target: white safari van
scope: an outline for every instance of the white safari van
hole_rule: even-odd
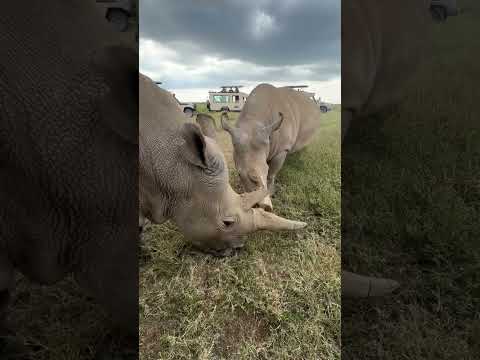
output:
[[[231,86],[221,86],[221,91],[209,91],[209,98],[207,101],[207,107],[209,111],[241,111],[247,99],[248,95],[238,90],[243,86],[236,85],[238,86],[233,85]]]

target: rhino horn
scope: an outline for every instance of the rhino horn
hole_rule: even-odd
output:
[[[267,212],[260,208],[253,208],[253,218],[254,226],[255,230],[267,230],[274,231],[291,230],[289,231],[298,230],[304,228],[307,224],[303,222],[295,221],[286,219],[269,212]]]
[[[248,210],[250,209],[264,199],[268,194],[268,190],[264,187],[260,189],[252,192],[241,194],[242,206],[244,210]]]
[[[364,276],[346,271],[342,271],[342,295],[348,297],[353,297],[360,298],[371,297],[384,296],[396,290],[400,285],[397,281],[389,279]]]

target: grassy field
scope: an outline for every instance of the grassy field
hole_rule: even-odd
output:
[[[193,252],[173,224],[147,227],[143,237],[140,270],[140,344],[141,358],[145,360],[170,359],[340,359],[340,166],[339,125],[340,113],[337,109],[323,116],[321,127],[313,143],[301,153],[290,155],[278,178],[278,192],[273,201],[276,213],[295,219],[300,219],[308,223],[308,227],[300,232],[276,234],[265,232],[251,236],[244,251],[237,256],[221,259]],[[233,167],[231,143],[228,133],[218,130],[219,142],[224,150],[231,170],[233,187],[238,190],[238,179]],[[213,113],[217,121],[219,113]]]
[[[480,359],[480,224],[479,220],[480,200],[480,117],[478,113],[480,66],[474,44],[480,33],[477,25],[480,9],[478,2],[465,0],[458,3],[469,10],[455,18],[449,18],[447,23],[435,26],[433,47],[434,57],[420,75],[405,102],[393,113],[383,114],[383,126],[379,118],[366,120],[362,125],[362,142],[345,148],[342,155],[342,167],[345,172],[342,186],[349,191],[342,195],[342,206],[351,210],[344,218],[346,233],[343,249],[346,268],[369,274],[382,275],[399,280],[402,285],[398,293],[394,296],[374,301],[343,301],[342,306],[342,359]]]
[[[31,350],[31,359],[40,360],[61,359],[76,360],[93,359],[96,345],[101,343],[108,332],[106,315],[100,308],[87,297],[73,280],[69,278],[53,286],[43,286],[31,282],[18,274],[9,315],[12,328],[16,330],[18,339]]]

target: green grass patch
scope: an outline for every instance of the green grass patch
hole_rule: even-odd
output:
[[[479,349],[478,335],[480,316],[480,224],[479,220],[480,200],[480,134],[478,123],[478,91],[472,79],[479,79],[480,67],[475,59],[478,52],[472,52],[473,41],[480,33],[476,23],[480,8],[476,1],[459,1],[460,6],[469,7],[469,11],[435,27],[433,47],[434,57],[421,72],[407,99],[393,112],[383,114],[375,119],[367,119],[363,125],[363,141],[344,149],[343,158],[345,189],[350,189],[342,199],[344,208],[353,210],[345,215],[344,265],[351,270],[398,279],[403,284],[398,295],[375,301],[345,301],[343,305],[344,321],[342,337],[345,359],[478,359]]]
[[[140,347],[142,359],[315,359],[340,359],[340,114],[337,109],[322,116],[322,124],[313,142],[302,151],[289,157],[279,175],[277,193],[273,201],[275,213],[308,222],[308,228],[297,233],[258,233],[250,237],[245,250],[235,257],[220,259],[193,252],[171,223],[149,227],[143,236],[140,282]],[[231,157],[231,142],[227,133],[218,130],[218,140],[225,152],[231,171],[231,182],[238,191],[239,183]],[[211,113],[220,129],[219,113]],[[231,113],[231,121],[235,120],[239,114]]]

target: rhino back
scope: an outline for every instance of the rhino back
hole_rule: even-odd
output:
[[[350,110],[359,115],[368,115],[399,100],[402,96],[409,81],[415,74],[421,64],[422,56],[428,48],[429,23],[428,0],[407,0],[402,2],[401,6],[397,3],[386,1],[367,0],[360,2],[342,2],[342,22],[344,26],[342,30],[342,81],[349,86],[342,87],[342,103],[344,109]]]
[[[186,193],[188,185],[187,171],[180,160],[181,147],[184,142],[179,133],[180,126],[187,121],[180,111],[171,93],[158,87],[152,80],[144,75],[140,74],[139,81],[139,91],[140,101],[139,134],[140,138],[139,147],[139,166],[140,174],[139,183],[140,207],[147,217],[151,215],[154,200],[158,208],[158,203],[163,203],[164,217],[168,211],[169,202],[173,202],[178,194]]]
[[[280,88],[279,91],[285,95],[279,97],[285,97],[284,106],[286,119],[290,119],[293,123],[298,124],[298,129],[294,144],[290,152],[298,151],[308,144],[311,140],[320,126],[321,116],[321,112],[316,103],[315,103],[302,93],[288,88]]]
[[[279,112],[283,114],[284,120],[279,130],[273,133],[270,143],[270,158],[284,150],[296,151],[308,144],[320,122],[320,111],[314,103],[305,96],[289,88],[277,88],[268,84],[261,84],[254,89],[250,95],[237,123],[237,127],[251,128],[255,126],[255,123],[260,123],[264,126],[271,124],[275,115]]]
[[[126,167],[134,168],[137,147],[127,145],[119,139],[102,123],[97,101],[109,90],[101,74],[91,68],[92,55],[106,45],[118,43],[118,39],[98,11],[93,1],[52,1],[48,2],[35,2],[28,5],[16,2],[6,4],[0,22],[0,47],[5,50],[0,60],[0,157],[2,172],[0,179],[0,202],[13,205],[0,220],[0,239],[6,242],[15,263],[27,275],[44,282],[54,282],[64,270],[70,270],[81,262],[84,255],[80,250],[86,242],[94,242],[104,234],[110,232],[108,224],[129,224],[130,210],[135,208],[136,174],[125,172]],[[53,21],[52,14],[62,14]]]

